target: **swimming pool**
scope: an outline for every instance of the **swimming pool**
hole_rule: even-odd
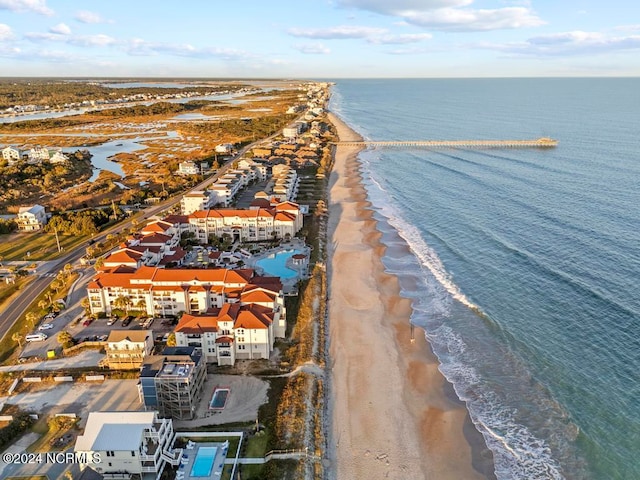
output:
[[[212,399],[210,403],[210,409],[223,409],[226,403],[228,395],[229,395],[230,391],[229,389],[216,389],[213,394]]]
[[[195,459],[191,470],[190,477],[210,477],[212,469],[217,453],[218,447],[200,447],[197,451]]]
[[[270,275],[277,276],[283,279],[290,279],[297,276],[298,272],[285,266],[288,260],[294,255],[302,252],[302,250],[294,249],[293,250],[281,251],[256,261],[256,265]]]

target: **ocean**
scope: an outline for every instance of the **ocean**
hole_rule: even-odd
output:
[[[360,153],[365,184],[387,249],[383,262],[388,271],[399,277],[403,295],[413,299],[413,323],[424,328],[444,375],[450,381],[494,455],[496,475],[499,479],[640,479],[640,199],[640,78],[568,79],[477,79],[335,80],[330,108],[365,138],[375,140],[532,139],[549,136],[560,141],[556,149],[429,150],[417,148],[378,148]]]

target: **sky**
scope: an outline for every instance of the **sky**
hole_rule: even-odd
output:
[[[640,2],[632,0],[413,0],[182,0],[0,0],[0,76],[116,77],[287,78],[329,79],[334,78],[526,77],[545,76],[640,76]]]

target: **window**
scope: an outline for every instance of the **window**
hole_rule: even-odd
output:
[[[241,350],[245,350],[245,345],[238,345],[238,349]]]
[[[106,454],[107,457],[113,457],[114,455],[114,451],[107,451]]]

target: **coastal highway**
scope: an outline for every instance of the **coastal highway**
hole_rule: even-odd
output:
[[[46,271],[40,272],[37,276],[6,308],[0,315],[0,338],[4,337],[12,326],[27,310],[35,298],[52,282],[53,278],[44,274],[51,273],[56,274],[63,269],[65,264],[77,262],[85,254],[86,244],[82,244],[58,258],[49,263]],[[109,228],[93,237],[94,243],[104,241],[109,234],[115,234],[132,227],[134,221],[141,223],[148,218],[167,210],[180,203],[184,191],[156,205],[149,207],[120,223]],[[236,159],[240,158],[250,149],[259,143],[270,140],[277,135],[277,133],[271,136],[252,143],[244,147],[213,175],[190,189],[193,190],[202,190],[213,183],[228,170]]]

